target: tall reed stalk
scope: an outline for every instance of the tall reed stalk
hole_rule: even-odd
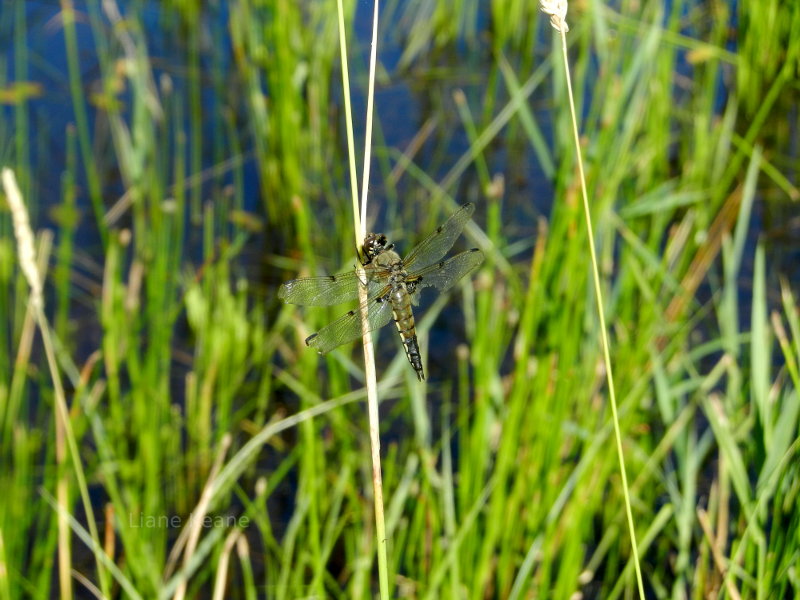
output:
[[[358,203],[358,181],[355,166],[355,154],[348,65],[342,0],[337,0],[341,61],[347,128],[348,154],[350,169],[351,195],[353,204],[354,234],[356,248],[362,248],[366,233],[366,218],[367,214],[372,135],[375,72],[377,47],[379,0],[374,0],[372,34],[366,116],[366,127],[360,210]],[[361,284],[359,291],[363,332],[362,341],[364,358],[371,455],[373,490],[380,593],[381,600],[389,600],[389,588],[386,527],[384,514],[383,483],[380,453],[380,437],[379,404],[374,350],[371,334],[368,329],[367,287]],[[358,267],[360,281],[365,281],[365,271]]]
[[[540,9],[550,16],[550,24],[560,35],[563,63],[568,94],[574,145],[579,175],[583,210],[587,231],[587,236],[591,262],[594,294],[598,316],[607,383],[616,443],[617,454],[620,470],[622,489],[640,600],[644,600],[644,588],[639,560],[634,521],[632,515],[617,404],[610,347],[605,316],[604,301],[595,244],[591,213],[583,165],[582,153],[570,73],[566,39],[566,34],[569,30],[566,20],[568,5],[567,0],[540,0]]]
[[[44,346],[47,362],[55,396],[54,407],[56,462],[58,469],[56,488],[56,500],[60,509],[58,513],[58,556],[60,596],[65,599],[72,598],[72,549],[68,513],[70,505],[69,473],[66,468],[68,453],[77,482],[94,545],[98,574],[102,589],[108,594],[106,571],[102,559],[96,523],[80,455],[72,426],[51,330],[44,312],[43,280],[37,263],[33,236],[25,203],[12,170],[4,167],[1,174],[2,183],[13,217],[15,234],[17,242],[19,263],[31,290],[28,303],[40,332]]]

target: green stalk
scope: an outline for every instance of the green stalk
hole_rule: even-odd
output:
[[[572,122],[572,132],[581,187],[581,193],[592,267],[592,273],[599,323],[609,396],[612,413],[623,494],[633,557],[640,600],[645,599],[644,588],[639,561],[635,529],[631,507],[618,413],[609,342],[604,310],[605,305],[600,278],[598,262],[596,254],[593,227],[583,166],[583,162],[570,74],[566,38],[567,27],[564,18],[566,14],[566,3],[564,3],[564,14],[558,15],[551,13],[551,23],[560,33],[562,54]]]
[[[66,54],[69,76],[69,83],[81,156],[88,185],[89,195],[95,218],[96,225],[105,247],[108,240],[108,233],[104,218],[105,207],[103,203],[100,177],[96,169],[91,140],[89,125],[88,112],[83,91],[83,84],[80,74],[80,64],[75,26],[75,12],[72,0],[60,0],[62,24],[66,48]]]

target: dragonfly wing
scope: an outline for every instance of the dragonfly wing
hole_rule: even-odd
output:
[[[404,266],[409,272],[418,271],[438,262],[450,250],[466,224],[474,212],[476,206],[472,203],[465,204],[443,224],[412,250],[404,260]]]
[[[288,281],[281,285],[278,292],[278,297],[288,303],[301,305],[320,306],[330,306],[355,301],[358,297],[359,279],[355,270],[341,274],[321,277],[301,278]],[[366,271],[377,271],[372,274],[367,273],[368,290],[370,294],[386,284],[380,282],[380,275],[375,268],[368,265]]]
[[[321,329],[317,333],[313,334],[306,339],[306,344],[314,349],[320,354],[324,354],[341,345],[354,340],[362,336],[362,321],[361,308],[349,312]],[[381,296],[367,300],[368,314],[367,330],[372,331],[382,327],[392,319],[392,307],[389,301],[380,301]]]
[[[479,249],[475,248],[470,250],[460,253],[449,259],[428,267],[416,273],[411,274],[408,281],[414,285],[416,289],[431,286],[443,292],[449,289],[458,281],[466,275],[477,269],[482,263],[484,259],[483,253]]]

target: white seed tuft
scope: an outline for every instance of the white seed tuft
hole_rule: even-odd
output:
[[[34,237],[31,229],[27,210],[25,205],[14,174],[12,170],[5,167],[2,171],[2,181],[12,215],[15,234],[16,237],[20,266],[31,288],[31,301],[34,308],[39,309],[43,307],[42,281],[36,263],[36,257],[34,247]]]
[[[539,0],[539,7],[541,11],[550,16],[550,22],[553,28],[560,32],[568,32],[569,28],[566,22],[567,6],[567,0]]]

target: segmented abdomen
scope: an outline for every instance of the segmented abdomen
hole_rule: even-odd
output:
[[[392,291],[390,298],[392,306],[394,320],[401,338],[408,361],[415,370],[420,381],[424,380],[424,373],[416,334],[414,317],[411,305],[411,298],[404,284],[398,284]]]

